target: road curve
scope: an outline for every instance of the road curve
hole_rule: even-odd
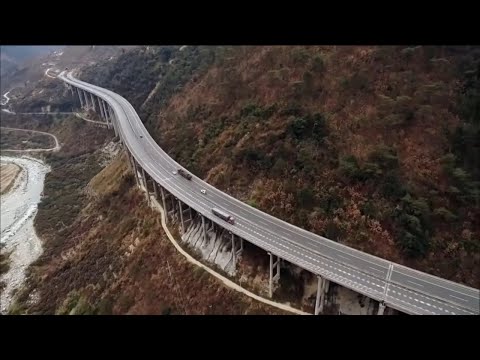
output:
[[[36,149],[1,149],[1,151],[20,152],[38,152],[43,151],[47,152],[51,151],[54,152],[59,151],[61,147],[57,138],[55,135],[45,132],[34,130],[6,127],[0,127],[0,129],[19,131],[28,132],[38,133],[40,134],[49,136],[53,138],[55,142],[55,146],[53,148],[49,148],[45,149],[44,148]]]
[[[387,306],[411,314],[476,315],[480,313],[479,304],[480,294],[479,290],[406,267],[357,250],[335,242],[292,225],[258,210],[222,192],[195,176],[189,181],[180,177],[172,176],[172,172],[182,167],[171,158],[160,148],[149,134],[130,103],[119,95],[109,90],[79,80],[62,71],[58,78],[73,86],[84,90],[105,100],[113,110],[115,117],[114,125],[117,129],[123,143],[141,167],[158,183],[177,198],[204,216],[244,239],[286,260],[318,275],[376,300],[385,302]],[[211,213],[212,207],[220,208],[233,215],[237,221],[234,226],[220,220]],[[207,189],[207,196],[201,194],[200,189]]]

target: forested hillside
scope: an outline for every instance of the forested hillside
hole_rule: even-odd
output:
[[[480,165],[480,51],[479,47],[375,46],[190,47],[142,47],[119,56],[117,60],[98,64],[82,72],[82,79],[119,92],[132,103],[158,142],[167,152],[191,171],[223,190],[273,215],[339,242],[453,280],[476,286],[480,279]]]

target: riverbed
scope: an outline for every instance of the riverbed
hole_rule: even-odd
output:
[[[50,167],[40,160],[25,156],[20,157],[0,156],[0,162],[5,163],[13,163],[21,167],[21,172],[10,191],[0,197],[1,207],[0,238],[2,245],[1,252],[10,253],[10,268],[8,272],[2,275],[0,279],[6,283],[6,287],[0,292],[0,313],[5,315],[12,301],[12,291],[18,290],[23,284],[25,280],[25,269],[42,254],[42,244],[35,231],[33,224],[39,202],[43,191],[45,175],[50,171]]]

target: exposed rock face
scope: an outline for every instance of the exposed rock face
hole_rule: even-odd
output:
[[[223,229],[219,230],[214,227],[211,223],[206,222],[206,237],[204,236],[201,222],[197,220],[187,227],[185,234],[182,235],[182,241],[187,244],[192,248],[198,251],[206,261],[210,262],[215,264],[230,275],[234,275],[234,265],[232,261],[232,251],[231,243],[226,236],[227,232]]]

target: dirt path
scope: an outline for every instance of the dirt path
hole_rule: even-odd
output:
[[[0,167],[0,194],[3,194],[2,195],[8,191],[13,183],[20,172],[21,168],[18,165],[11,163],[7,164],[1,164]]]
[[[60,150],[61,147],[57,138],[55,135],[45,132],[40,131],[23,129],[17,128],[4,127],[0,127],[0,129],[12,130],[37,133],[49,136],[53,138],[55,142],[55,147],[47,149],[26,149],[22,150],[8,149],[2,149],[2,151],[29,152],[48,151],[52,151],[56,152],[56,151]]]

